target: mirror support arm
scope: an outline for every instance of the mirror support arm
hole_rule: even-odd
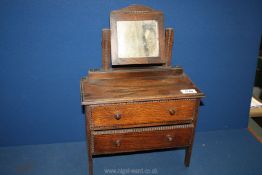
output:
[[[165,31],[165,57],[166,61],[165,66],[171,66],[172,50],[174,39],[174,29],[172,28],[166,28]]]
[[[111,30],[109,29],[103,29],[102,32],[102,44],[101,42],[102,48],[102,66],[103,70],[107,71],[108,70],[111,68]]]

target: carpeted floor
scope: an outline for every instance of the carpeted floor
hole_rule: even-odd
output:
[[[233,130],[206,132],[197,132],[190,167],[186,168],[183,163],[184,157],[184,150],[175,150],[141,153],[125,155],[98,157],[94,159],[94,175],[114,174],[125,175],[149,174],[166,175],[234,175],[262,175],[262,144],[258,142],[245,128],[241,130]],[[73,142],[71,143],[64,143],[20,146],[12,147],[0,147],[0,175],[87,175],[87,163],[86,146],[85,142]]]

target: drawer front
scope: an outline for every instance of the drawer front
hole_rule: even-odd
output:
[[[167,148],[182,147],[190,145],[191,143],[193,132],[193,124],[185,124],[187,125],[167,126],[160,127],[138,128],[134,130],[132,129],[119,130],[103,131],[94,131],[93,140],[93,155],[116,153],[147,150]]]
[[[153,126],[178,123],[189,122],[193,120],[193,118],[197,100],[194,99],[190,100],[178,100],[168,101],[152,102],[148,102],[120,104],[115,104],[99,106],[93,106],[92,113],[92,121],[93,129],[96,130],[106,129],[123,128],[134,127]]]

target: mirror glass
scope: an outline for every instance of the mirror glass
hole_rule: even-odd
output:
[[[142,21],[117,21],[117,31],[118,53],[118,57],[121,58],[129,58],[150,57],[158,57],[159,55],[159,41],[158,24],[156,20],[144,20]]]

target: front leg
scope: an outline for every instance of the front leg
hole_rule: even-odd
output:
[[[92,116],[91,109],[92,111],[91,107],[87,106],[86,106],[85,110],[86,114],[86,131],[87,143],[88,147],[87,145],[88,155],[88,167],[89,175],[93,175],[93,162],[92,151],[93,153],[92,147],[93,145],[92,140],[91,136],[92,138],[91,127],[92,129],[91,124],[92,126],[91,118]]]
[[[191,145],[187,147],[186,146],[185,155],[184,163],[186,167],[189,167],[190,163],[191,156],[192,150],[192,145]]]
[[[92,154],[90,154],[89,150],[88,153],[89,151],[88,156],[88,165],[89,171],[89,175],[93,175],[93,161]],[[89,147],[88,149],[90,149]]]

